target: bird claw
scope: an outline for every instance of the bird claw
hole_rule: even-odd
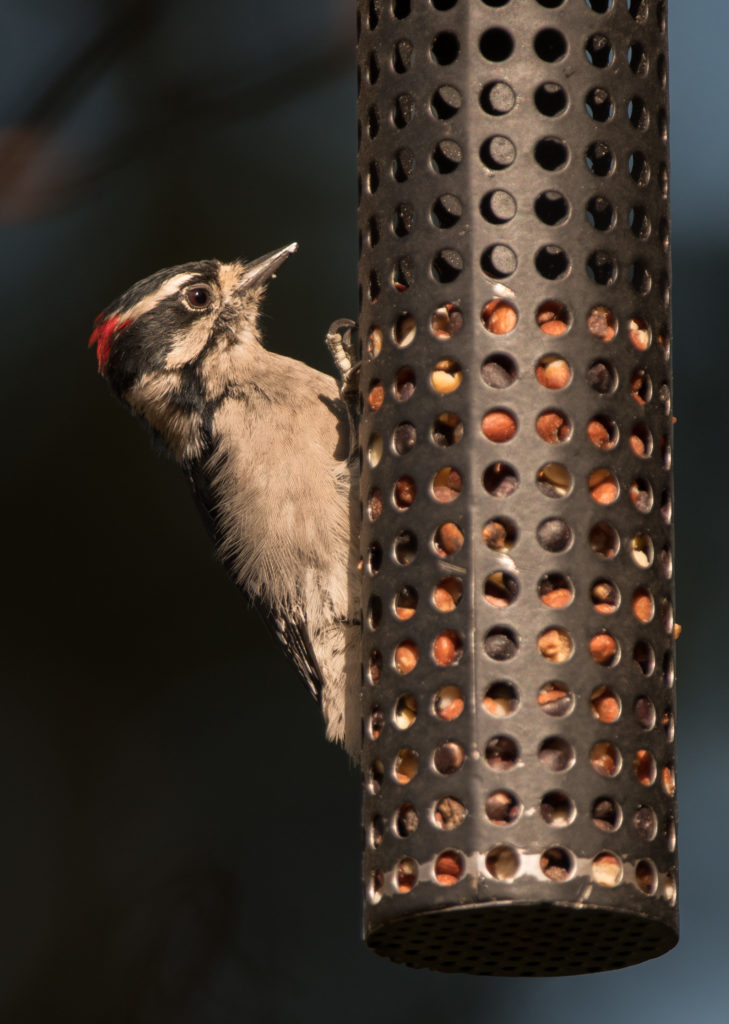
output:
[[[333,321],[327,333],[326,342],[340,376],[340,395],[348,405],[355,406],[358,390],[359,371],[361,363],[357,358],[356,346],[353,340],[353,332],[356,328],[356,323],[348,318],[344,318]]]

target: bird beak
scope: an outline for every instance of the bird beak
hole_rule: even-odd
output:
[[[244,291],[256,285],[260,285],[271,278],[288,257],[298,249],[298,243],[295,242],[261,257],[244,266],[237,290]]]

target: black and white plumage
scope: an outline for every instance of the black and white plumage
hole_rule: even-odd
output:
[[[322,707],[328,738],[341,742],[356,757],[360,743],[359,689],[359,628],[356,511],[356,461],[351,399],[356,372],[350,343],[351,321],[335,322],[327,339],[342,376],[341,386],[331,377],[293,359],[268,351],[262,346],[257,317],[267,282],[296,246],[290,245],[250,263],[204,260],[162,270],[133,286],[98,317],[89,344],[96,344],[99,369],[120,399],[153,430],[184,470],[219,555],[233,579],[263,614]]]

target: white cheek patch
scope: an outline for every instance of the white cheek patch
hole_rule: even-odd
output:
[[[171,344],[165,362],[165,369],[170,370],[178,369],[196,360],[200,355],[208,342],[213,325],[209,317],[201,316],[198,320],[172,337]]]
[[[179,388],[180,382],[179,375],[162,376],[146,373],[124,394],[124,400],[137,412],[149,418],[155,409],[164,408],[175,395]]]
[[[124,399],[135,412],[144,418],[153,430],[160,434],[168,448],[179,460],[197,457],[200,453],[202,445],[201,427],[203,421],[198,413],[181,409],[175,400],[179,397],[180,379],[178,374],[160,375],[146,374],[124,395]]]
[[[130,309],[124,311],[124,318],[134,320],[152,310],[162,301],[177,292],[185,282],[194,277],[193,273],[186,272],[178,274],[169,279],[155,291],[141,299]]]

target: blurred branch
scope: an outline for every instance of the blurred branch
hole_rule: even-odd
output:
[[[252,77],[248,67],[243,81],[191,83],[167,91],[143,125],[85,161],[86,169],[61,174],[64,152],[52,153],[53,173],[45,176],[46,184],[32,185],[28,180],[32,169],[38,164],[41,151],[52,147],[52,138],[63,121],[115,59],[139,41],[169,0],[132,0],[119,15],[111,21],[68,66],[61,71],[33,103],[21,121],[0,140],[0,219],[16,219],[68,208],[78,201],[89,189],[126,164],[161,147],[168,138],[186,127],[191,117],[210,124],[265,115],[291,100],[322,86],[354,67],[353,49],[343,37],[333,38],[327,47],[296,63],[280,59],[276,63],[277,73]]]
[[[154,20],[168,4],[170,0],[130,0],[69,64],[59,72],[20,120],[25,128],[35,128],[42,126],[47,130],[57,125],[83,96],[98,78],[108,72],[109,64],[134,45],[148,30]]]
[[[95,166],[80,178],[66,184],[66,188],[82,190],[121,168],[124,164],[160,146],[165,139],[187,125],[190,119],[204,117],[208,124],[219,124],[227,120],[237,120],[264,116],[288,102],[320,87],[354,67],[354,55],[337,40],[325,50],[314,53],[310,58],[288,66],[275,75],[244,83],[224,93],[203,92],[196,83],[194,91],[190,88],[179,90],[168,95],[169,104],[157,119],[108,149],[99,158]]]
[[[0,211],[6,213],[6,208],[12,205],[13,193],[18,191],[18,184],[28,175],[30,168],[57,127],[93,85],[96,80],[108,71],[109,64],[138,41],[170,0],[130,0],[47,85],[40,95],[31,102],[25,114],[17,119],[15,126],[5,131],[4,137],[0,139]]]

